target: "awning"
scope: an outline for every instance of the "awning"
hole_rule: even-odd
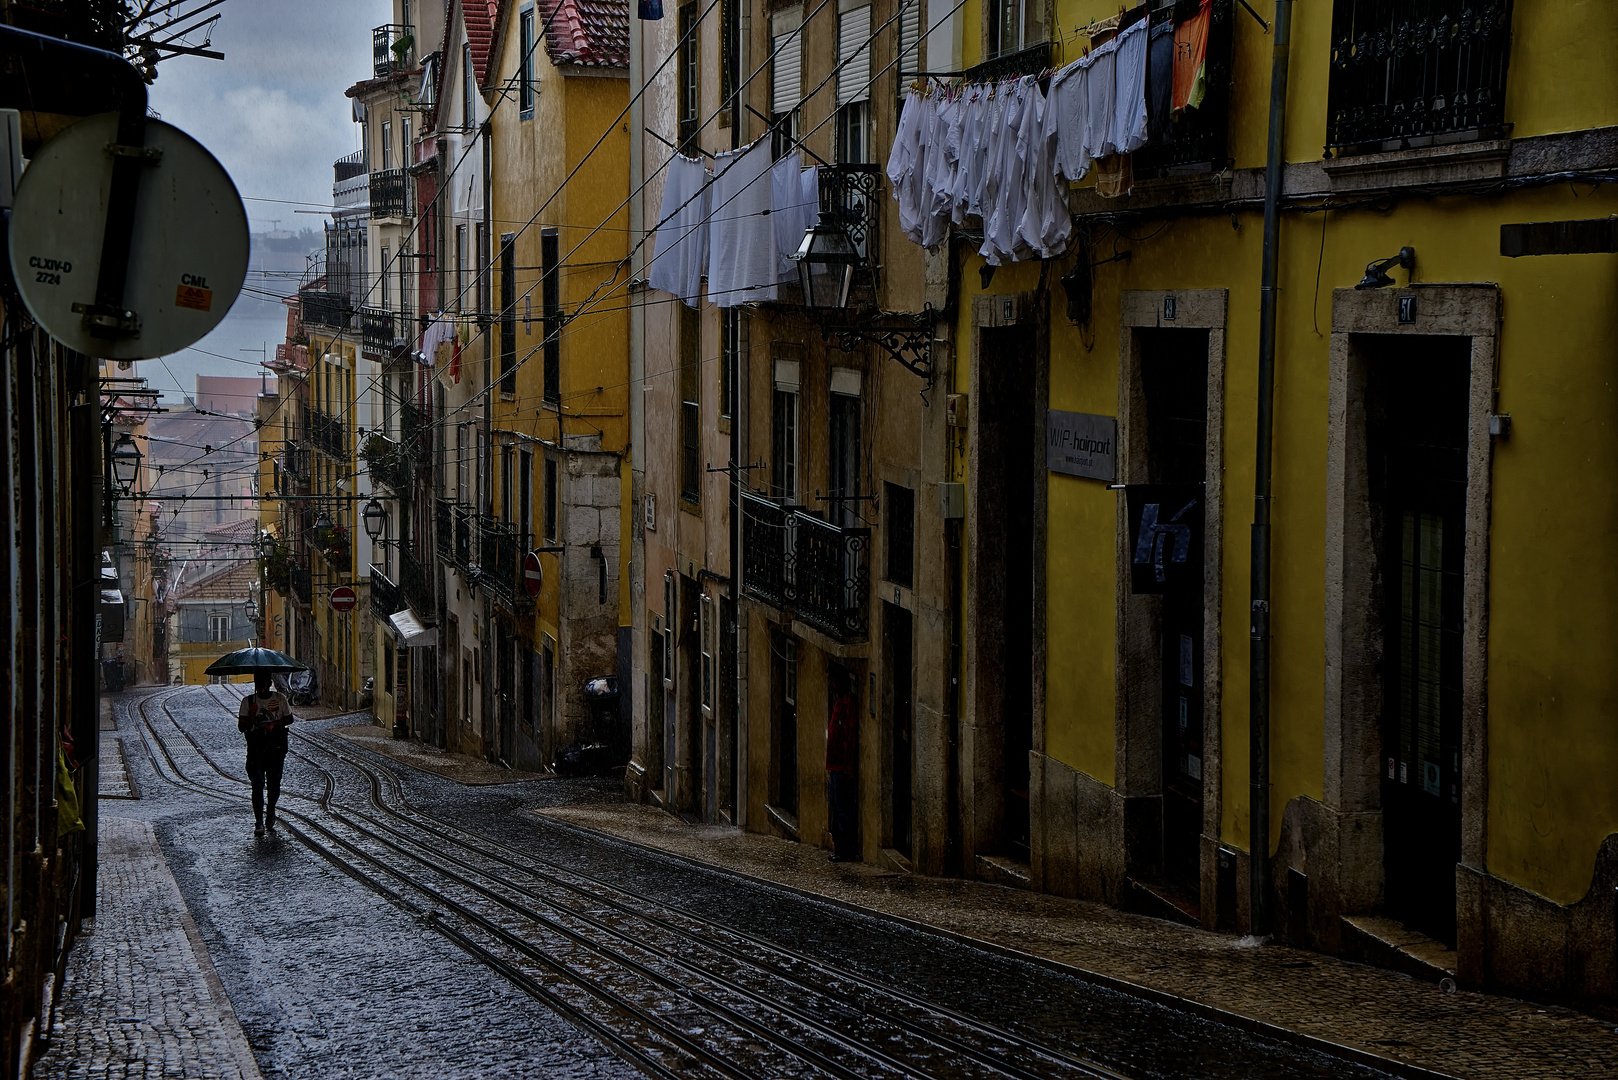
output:
[[[104,588],[100,590],[101,596],[101,602],[104,604],[123,606],[124,602],[124,597],[120,590],[115,588]]]
[[[437,644],[436,628],[425,627],[408,608],[390,616],[389,620],[398,637],[398,644],[407,647],[423,647]]]

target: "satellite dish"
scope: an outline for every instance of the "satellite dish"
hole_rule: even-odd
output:
[[[18,189],[10,223],[10,262],[20,295],[32,316],[51,336],[76,351],[103,359],[130,360],[160,357],[194,344],[221,321],[239,294],[247,272],[250,242],[247,215],[235,186],[219,162],[195,140],[170,124],[149,117],[146,122],[146,160],[140,176],[123,306],[139,318],[138,333],[123,337],[96,336],[85,323],[84,310],[94,304],[114,160],[110,147],[117,142],[118,114],[108,113],[79,120],[45,144],[27,166]]]

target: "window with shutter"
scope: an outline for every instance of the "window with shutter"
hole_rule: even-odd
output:
[[[871,80],[871,9],[868,4],[847,10],[839,15],[838,30],[838,69],[836,102],[839,107],[869,99],[869,84]]]
[[[920,51],[920,42],[924,28],[925,12],[925,0],[898,0],[901,10],[899,17],[900,55],[898,67],[902,83],[904,77],[922,70]]]

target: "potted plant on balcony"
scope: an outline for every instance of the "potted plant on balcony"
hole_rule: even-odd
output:
[[[366,436],[360,450],[360,454],[372,479],[392,486],[394,477],[400,465],[401,447],[378,432],[373,431]]]
[[[341,564],[348,562],[350,541],[348,528],[340,524],[328,524],[316,527],[314,538],[316,545],[330,562]]]
[[[283,597],[287,596],[290,585],[291,553],[290,549],[286,544],[278,541],[266,549],[265,553],[260,559],[260,569],[267,587],[272,588]]]

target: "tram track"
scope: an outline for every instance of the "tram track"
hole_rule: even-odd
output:
[[[409,804],[399,775],[324,736],[295,733],[295,757],[321,780],[319,794],[283,789],[281,814],[295,838],[516,985],[593,1034],[641,1070],[655,1076],[789,1077],[1007,1077],[1040,1080],[1071,1076],[1122,1080],[1117,1073],[1069,1053],[667,903],[501,843]],[[221,767],[171,712],[166,695],[157,695],[138,706],[148,751],[163,778],[218,800],[245,802],[244,782]],[[369,810],[339,800],[339,776],[346,768],[360,781]],[[232,785],[223,789],[201,781],[177,759],[190,757]],[[226,689],[207,691],[231,716],[239,698]],[[159,732],[150,710],[159,710],[181,743]],[[288,800],[311,809],[286,809]]]

